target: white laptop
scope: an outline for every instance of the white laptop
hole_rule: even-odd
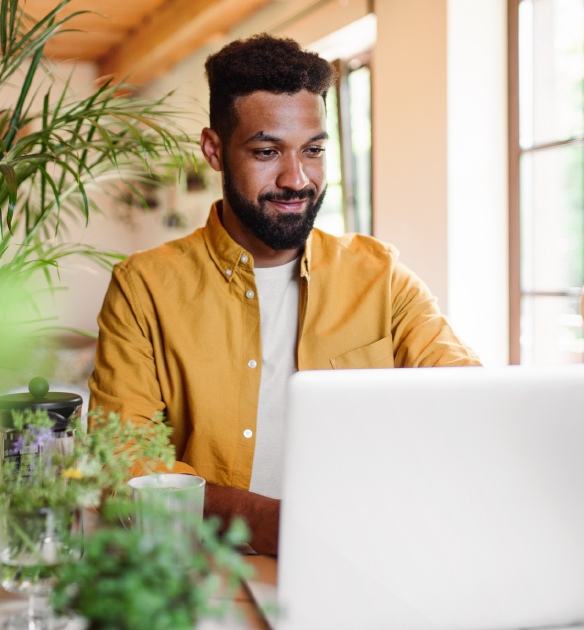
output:
[[[278,565],[278,598],[283,611],[277,630],[510,630],[578,625],[584,620],[584,365],[547,368],[450,368],[300,372],[291,379],[286,461]]]

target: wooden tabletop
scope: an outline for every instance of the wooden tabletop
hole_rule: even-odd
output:
[[[255,601],[253,594],[261,593],[262,585],[272,590],[276,587],[277,562],[274,557],[254,555],[247,555],[246,560],[255,570],[256,575],[250,582],[252,589],[243,583],[234,593],[226,593],[216,599],[228,599],[232,604],[227,615],[224,620],[205,619],[199,622],[196,630],[271,630],[259,611],[258,606],[264,605],[264,601]],[[4,628],[9,615],[26,609],[26,597],[11,594],[0,588],[0,628]],[[85,510],[84,515],[84,530],[88,533],[95,530],[98,525],[98,514]],[[65,630],[80,630],[85,626],[80,619],[74,619],[67,625]],[[255,588],[259,583],[260,589]]]

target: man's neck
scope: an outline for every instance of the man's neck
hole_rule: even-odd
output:
[[[254,267],[260,268],[265,267],[274,267],[283,265],[290,262],[298,257],[300,253],[300,248],[288,250],[273,250],[255,236],[247,226],[243,225],[239,219],[234,213],[224,198],[218,210],[220,218],[223,226],[234,241],[243,247],[253,256],[254,262]]]

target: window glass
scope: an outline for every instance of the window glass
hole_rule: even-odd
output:
[[[369,67],[362,67],[349,74],[348,78],[351,108],[351,133],[354,167],[354,193],[357,231],[364,234],[371,235],[371,75]]]
[[[568,145],[524,153],[521,159],[521,289],[525,292],[559,292],[569,289],[582,287],[584,279],[584,145]]]
[[[522,148],[546,144],[582,135],[584,131],[584,53],[584,0],[523,0],[519,6],[519,90],[520,112],[520,143]]]
[[[341,235],[348,231],[355,231],[365,234],[371,234],[372,214],[371,197],[371,70],[358,57],[347,63],[339,61],[335,63],[341,75],[339,85],[330,89],[327,95],[327,130],[329,137],[327,148],[327,173],[328,189],[324,202],[315,222],[316,227],[335,235]],[[341,127],[346,137],[341,145]],[[341,102],[339,107],[339,93]]]
[[[521,335],[520,339],[521,353],[521,363],[526,365],[553,364],[580,362],[584,361],[584,335],[582,325],[582,318],[579,312],[580,296],[566,297],[534,296],[523,296],[521,307]]]
[[[519,142],[521,151],[519,175],[520,201],[520,363],[535,364],[554,364],[584,360],[584,336],[579,307],[579,296],[584,278],[584,0],[521,0],[519,4]]]
[[[338,236],[345,233],[343,211],[343,201],[340,145],[337,100],[336,90],[332,87],[328,92],[326,104],[327,114],[327,131],[329,137],[326,150],[327,170],[326,168],[328,186],[325,199],[315,222],[315,227],[327,232]]]

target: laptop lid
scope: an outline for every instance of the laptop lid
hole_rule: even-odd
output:
[[[277,627],[282,630],[354,629],[445,630],[505,630],[575,623],[584,619],[584,365],[548,368],[450,368],[298,372],[291,380],[278,568],[278,598],[284,614]]]

